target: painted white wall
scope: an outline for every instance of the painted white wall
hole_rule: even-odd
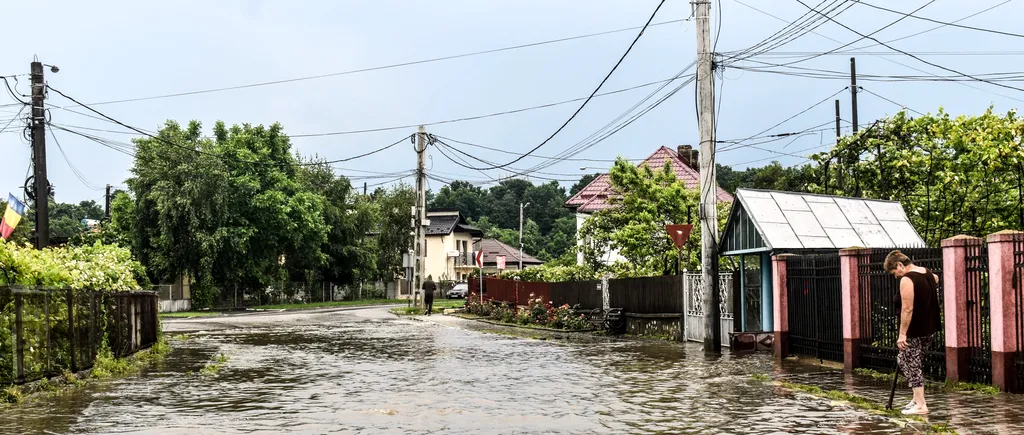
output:
[[[464,267],[460,265],[460,258],[447,257],[449,251],[460,251],[464,257],[462,242],[466,242],[466,249],[472,252],[473,242],[472,237],[467,233],[453,233],[445,236],[427,236],[427,252],[424,272],[436,281],[446,277],[453,280],[459,280],[463,274],[468,274],[473,268],[472,263]]]
[[[601,257],[601,261],[603,264],[610,265],[620,261],[626,261],[626,259],[620,255],[618,249],[610,249]],[[586,213],[576,213],[577,241],[577,246],[583,246],[587,241],[583,238],[579,236],[579,232],[582,227],[584,222],[592,216]],[[577,263],[581,265],[584,263],[584,258],[582,252],[577,252]]]

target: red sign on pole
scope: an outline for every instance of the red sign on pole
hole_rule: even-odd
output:
[[[672,224],[666,225],[666,229],[673,241],[678,248],[682,250],[688,240],[693,227],[691,224],[681,224],[679,225]]]
[[[483,264],[483,251],[477,251],[475,255],[475,261],[476,265],[478,268],[482,268]]]

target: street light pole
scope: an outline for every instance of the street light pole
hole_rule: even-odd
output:
[[[520,203],[519,236],[519,240],[520,248],[519,253],[518,270],[521,271],[523,270],[523,260],[522,262],[524,248],[523,239],[523,222],[524,208],[530,206],[530,203]]]

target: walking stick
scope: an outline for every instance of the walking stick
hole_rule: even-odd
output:
[[[897,385],[897,381],[899,373],[899,368],[898,362],[894,371],[893,379],[886,409],[888,410],[892,410],[892,405],[893,403],[895,390]]]

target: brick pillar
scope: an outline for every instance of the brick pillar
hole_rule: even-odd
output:
[[[788,356],[788,333],[789,329],[788,314],[787,269],[786,258],[793,256],[785,253],[784,255],[772,256],[773,286],[774,348],[774,353],[777,359],[782,359]]]
[[[966,381],[968,377],[968,367],[969,347],[967,325],[967,294],[966,267],[967,247],[981,243],[981,239],[963,235],[959,235],[942,241],[941,245],[943,249],[943,275],[944,317],[947,375],[947,379],[954,381]]]
[[[864,251],[871,252],[863,248],[840,249],[842,289],[841,295],[844,356],[844,370],[850,371],[860,366],[860,347],[862,339],[861,331],[862,305],[870,305],[863,304],[861,299],[859,265]]]
[[[993,384],[1003,391],[1016,391],[1016,376],[1015,359],[1018,349],[1018,332],[1016,326],[1017,308],[1016,304],[1017,294],[1021,289],[1015,289],[1014,251],[1013,240],[1018,237],[1024,237],[1024,233],[1012,231],[1004,231],[988,236],[989,280],[991,320],[992,358]]]

